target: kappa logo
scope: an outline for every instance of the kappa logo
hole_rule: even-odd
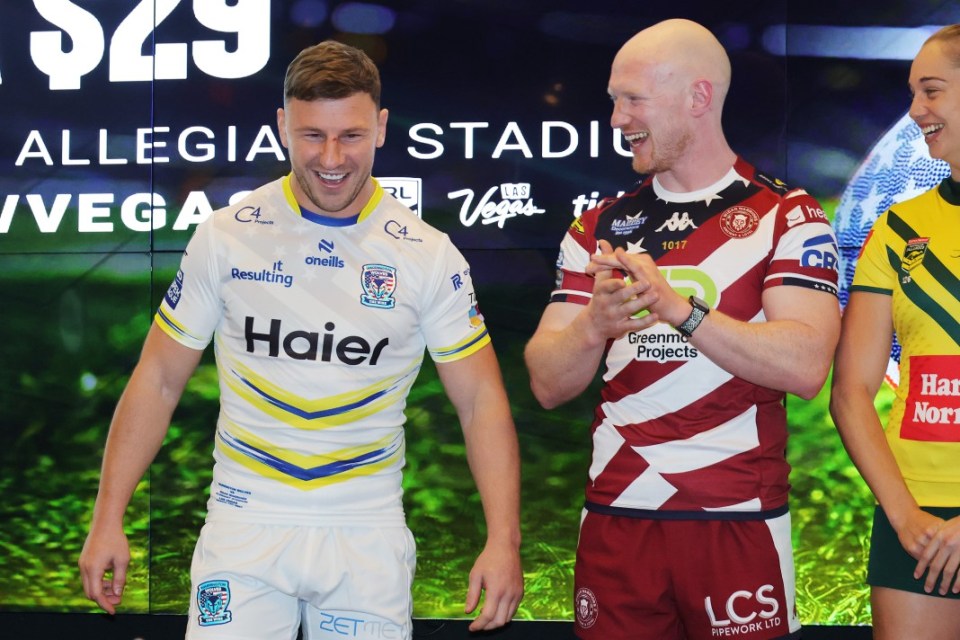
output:
[[[674,211],[671,217],[655,230],[658,232],[665,230],[673,232],[679,231],[683,231],[690,228],[697,229],[697,226],[690,217],[688,212],[684,212]]]

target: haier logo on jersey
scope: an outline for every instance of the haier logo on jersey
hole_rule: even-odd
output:
[[[389,338],[383,338],[371,347],[371,342],[361,336],[351,335],[339,339],[332,333],[336,329],[334,322],[328,322],[323,325],[324,332],[296,330],[283,334],[281,330],[282,321],[278,319],[269,319],[269,328],[265,331],[263,325],[258,325],[255,318],[246,316],[244,334],[247,352],[254,353],[266,346],[268,357],[280,357],[281,348],[286,357],[297,360],[319,360],[323,362],[331,362],[334,358],[344,364],[353,366],[366,363],[375,366],[382,352],[389,342]]]
[[[331,241],[324,239],[318,243],[318,248],[321,253],[329,255],[311,256],[305,257],[304,262],[308,265],[320,267],[327,267],[341,269],[345,268],[345,262],[339,257],[333,254],[336,245]]]
[[[837,270],[838,262],[838,249],[835,241],[832,235],[825,234],[806,240],[803,245],[804,249],[801,259],[801,266]]]
[[[775,628],[783,623],[778,615],[780,605],[776,598],[771,596],[774,589],[772,585],[764,584],[755,591],[739,590],[730,594],[722,604],[723,609],[718,612],[711,597],[707,596],[704,601],[705,609],[710,621],[712,629],[711,635],[715,637],[742,635]]]
[[[658,232],[666,230],[671,232],[682,231],[691,228],[695,229],[698,228],[687,212],[674,211],[671,217],[655,230]]]

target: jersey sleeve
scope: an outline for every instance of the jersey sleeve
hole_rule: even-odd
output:
[[[892,295],[895,284],[896,273],[887,255],[887,244],[884,237],[884,232],[887,227],[888,212],[878,217],[870,231],[859,254],[850,291],[865,291]]]
[[[792,285],[824,291],[836,296],[838,287],[839,252],[834,231],[817,200],[802,190],[796,190],[785,195],[780,204],[776,226],[776,234],[771,261],[764,282],[764,289],[782,285]]]
[[[555,287],[550,297],[550,302],[570,302],[583,305],[587,304],[592,297],[594,279],[586,274],[586,268],[589,263],[591,255],[596,252],[597,242],[585,223],[584,216],[577,219],[571,224],[562,240],[556,266],[557,272]]]
[[[179,270],[164,297],[155,316],[155,322],[166,334],[181,344],[192,349],[202,350],[208,345],[221,318],[223,305],[219,292],[219,278],[213,242],[214,225],[212,217],[197,227],[182,257]]]
[[[423,306],[422,330],[428,351],[435,362],[450,362],[469,356],[491,342],[483,317],[480,312],[467,260],[446,237],[438,253],[434,268],[424,277],[432,277]]]

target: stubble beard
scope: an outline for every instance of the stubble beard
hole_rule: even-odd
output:
[[[687,130],[666,136],[669,141],[657,145],[652,139],[648,139],[652,150],[648,160],[634,155],[632,159],[632,167],[635,172],[642,175],[653,175],[666,172],[675,168],[677,161],[685,155],[692,142],[692,136]]]
[[[341,212],[355,202],[371,174],[367,173],[365,177],[357,182],[351,193],[343,200],[321,202],[318,196],[315,192],[309,180],[299,171],[294,170],[294,174],[301,188],[307,197],[316,209],[316,213],[325,214],[335,214]]]

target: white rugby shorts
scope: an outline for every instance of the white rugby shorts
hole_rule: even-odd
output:
[[[408,527],[307,527],[221,522],[205,523],[196,545],[191,568],[191,598],[186,640],[294,640],[302,624],[303,640],[318,640],[352,638],[359,640],[410,640],[412,633],[412,585],[415,569],[415,541]]]

